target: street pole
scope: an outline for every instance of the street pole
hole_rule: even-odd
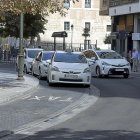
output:
[[[24,80],[23,74],[24,76],[23,72],[24,66],[24,61],[23,46],[23,27],[24,19],[24,15],[22,12],[20,15],[20,43],[19,47],[18,62],[18,78],[16,79],[20,80]]]
[[[71,28],[71,51],[73,48],[73,29],[74,25],[72,23]]]

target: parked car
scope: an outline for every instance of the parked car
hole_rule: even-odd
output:
[[[25,48],[24,51],[24,72],[26,73],[30,73],[31,71],[31,66],[32,62],[37,54],[39,54],[37,53],[41,51],[44,49],[38,48]],[[17,71],[18,69],[18,61],[19,61],[17,56],[16,67]]]
[[[47,76],[49,85],[53,84],[54,83],[63,83],[78,84],[82,84],[88,86],[90,86],[91,80],[91,72],[87,61],[85,55],[81,52],[75,52],[67,51],[69,52],[63,51],[56,51],[53,56],[52,60],[48,60],[48,61],[50,64],[48,68],[48,74]]]
[[[31,67],[32,75],[37,75],[39,78],[40,79],[43,77],[47,77],[47,70],[49,63],[48,64],[47,60],[51,59],[54,53],[54,51],[43,51],[39,52],[35,58],[32,63],[32,69]]]
[[[90,68],[92,73],[92,76],[103,77],[101,76],[118,75],[123,75],[124,78],[128,78],[131,72],[131,70],[130,63],[123,57],[115,51],[111,50],[86,50],[82,53],[84,53],[89,63]]]

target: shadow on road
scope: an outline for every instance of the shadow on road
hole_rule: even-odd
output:
[[[17,137],[22,139],[19,140],[140,140],[140,133],[131,131],[119,130],[96,130],[78,131],[73,131],[69,129],[65,128],[61,128],[63,129],[59,129],[44,131],[42,131],[30,136],[20,135],[18,133]],[[16,135],[13,135],[13,137],[16,137]],[[25,138],[22,137],[27,137]]]

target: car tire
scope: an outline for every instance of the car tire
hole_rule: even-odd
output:
[[[48,85],[51,86],[54,84],[51,82],[50,81],[50,77],[48,77]]]
[[[96,69],[96,77],[99,78],[101,77],[101,74],[99,66],[97,66]]]
[[[87,84],[83,86],[86,88],[89,88],[90,86],[90,84]]]
[[[29,71],[28,73],[27,68],[25,64],[24,66],[24,72],[25,74],[29,74]]]
[[[104,75],[105,78],[109,78],[109,75]]]
[[[129,74],[124,74],[123,76],[124,78],[128,78],[129,76]]]
[[[39,68],[39,72],[38,79],[41,80],[42,79],[41,72],[41,68]]]
[[[32,66],[31,71],[32,76],[35,76],[34,71]]]
[[[16,62],[16,72],[18,72],[18,66]]]

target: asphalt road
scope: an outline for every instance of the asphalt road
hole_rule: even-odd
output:
[[[65,122],[58,125],[52,127],[52,128],[36,133],[35,134],[24,139],[25,140],[140,140],[140,104],[140,85],[139,87],[140,79],[140,74],[134,73],[129,79],[125,79],[121,77],[115,77],[99,79],[94,77],[92,83],[97,87],[100,89],[101,93],[100,97],[94,105],[87,109],[87,110],[80,113],[78,115],[71,119]]]
[[[20,133],[15,134],[11,139],[16,140],[16,139],[29,140],[140,140],[140,118],[139,120],[140,112],[139,108],[140,104],[139,98],[140,100],[140,85],[139,87],[140,79],[140,73],[133,73],[127,80],[122,77],[98,78],[92,78],[92,84],[96,86],[100,91],[100,98],[93,105],[79,113],[69,118],[73,114],[78,111],[78,109],[74,110],[74,109],[59,116],[55,116],[55,118],[51,118],[50,120],[46,120],[45,123],[48,122],[48,124],[55,124],[43,130],[30,135],[25,132],[24,134]],[[48,96],[44,95],[44,88],[47,86],[45,81],[41,81],[41,86],[42,92],[39,93],[39,95],[33,94],[33,96],[25,99],[23,103],[25,107],[30,106],[30,100],[33,104],[32,105],[36,107],[36,100],[38,103],[38,96],[43,98],[39,98],[44,100],[44,96],[47,101],[54,99],[58,100],[69,98],[70,99],[66,101],[74,100],[74,98],[71,99],[69,96],[64,96],[66,93],[60,93],[61,96],[55,96],[57,93],[53,95],[51,94]],[[52,88],[54,88],[54,92],[59,90],[65,91],[65,88],[67,88],[67,91],[76,91],[79,98],[84,92],[85,88],[77,87],[79,88],[67,87],[61,87],[57,86]],[[69,102],[61,103],[60,108],[65,104],[69,104]],[[38,129],[38,127],[35,127],[29,130],[32,131],[32,129]],[[43,102],[42,105],[48,105],[47,103]],[[43,114],[46,111],[42,111],[38,108]],[[40,112],[37,116],[41,116]],[[55,97],[62,97],[56,99]],[[43,128],[44,123],[41,124]],[[60,121],[62,123],[56,123]],[[71,93],[67,95],[72,95]],[[53,104],[51,102],[51,107]],[[54,98],[50,98],[53,96]],[[91,101],[89,98],[89,102]],[[56,107],[58,106],[53,105]],[[6,138],[3,139],[7,140]]]
[[[81,85],[63,85],[57,84],[51,87],[48,84],[46,79],[42,80],[40,80],[40,84],[39,87],[28,96],[27,96],[9,104],[0,106],[0,138],[1,138],[6,135],[8,135],[12,133],[16,136],[17,133],[24,134],[24,136],[26,132],[27,136],[30,132],[30,131],[35,132],[41,129],[33,128],[37,126],[38,128],[41,127],[41,123],[45,122],[45,121],[50,123],[54,125],[59,123],[62,122],[67,119],[67,117],[63,118],[60,122],[55,122],[53,119],[53,124],[50,120],[62,114],[64,114],[64,112],[69,113],[72,109],[77,109],[75,113],[73,113],[73,115],[69,115],[69,119],[75,115],[82,110],[87,106],[87,107],[91,104],[93,104],[91,89],[92,88],[88,88]],[[6,71],[11,73],[15,73],[15,70],[14,65],[10,64],[4,65],[1,64],[1,68],[0,71]],[[46,123],[44,128],[50,127],[48,123]],[[82,107],[81,103],[84,103],[85,107]],[[89,93],[91,94],[89,97]],[[91,100],[90,102],[88,101]],[[43,129],[42,127],[41,130]],[[17,139],[20,137],[16,138]]]

